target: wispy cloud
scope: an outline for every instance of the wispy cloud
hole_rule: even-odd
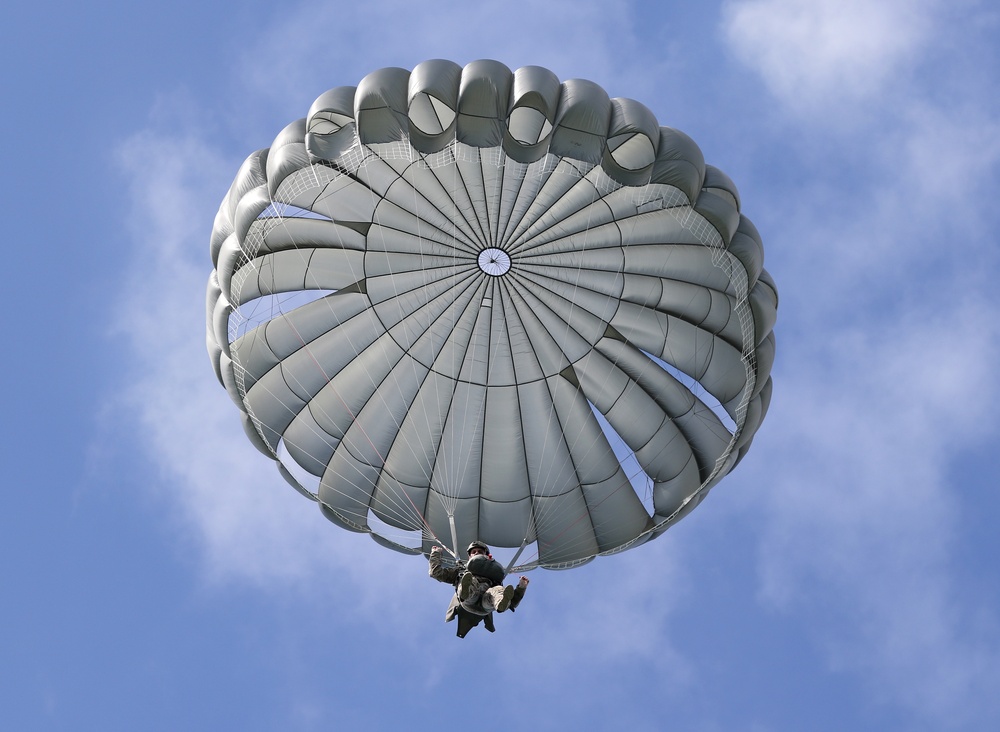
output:
[[[877,3],[858,0],[733,0],[724,5],[724,31],[735,52],[746,64],[760,73],[770,90],[786,104],[797,110],[820,110],[825,112],[867,101],[897,81],[900,73],[920,50],[927,37],[934,29],[934,13],[941,4],[938,0],[883,0]]]
[[[996,434],[988,409],[1000,394],[991,366],[1000,356],[1000,336],[989,282],[998,271],[993,234],[998,219],[989,200],[1000,162],[994,100],[995,75],[941,92],[940,80],[965,76],[964,59],[940,59],[932,74],[917,74],[921,56],[934,56],[941,39],[931,34],[944,7],[938,2],[809,3],[792,0],[751,0],[727,3],[723,29],[743,59],[796,122],[787,127],[814,175],[791,206],[797,213],[768,240],[770,255],[791,264],[780,284],[783,293],[775,398],[765,431],[749,468],[762,483],[771,482],[761,516],[761,600],[802,619],[814,619],[813,632],[835,668],[865,675],[878,698],[910,711],[914,718],[941,728],[973,726],[999,712],[989,688],[1000,680],[1000,640],[996,612],[958,584],[963,493],[951,476],[953,464],[968,448]],[[984,43],[984,36],[968,35],[967,43]],[[850,130],[830,127],[849,118]]]
[[[917,327],[838,337],[822,352],[835,366],[821,371],[787,353],[767,440],[755,457],[769,468],[756,474],[762,484],[772,483],[764,493],[760,558],[762,601],[803,619],[816,619],[811,632],[828,649],[831,664],[865,673],[883,696],[925,718],[954,723],[967,714],[978,720],[994,703],[986,691],[1000,676],[1000,645],[996,627],[978,627],[977,616],[992,612],[956,585],[955,538],[959,528],[961,491],[949,477],[952,460],[969,440],[978,438],[998,389],[983,382],[1000,353],[997,329],[980,303],[971,303],[935,320],[927,313]],[[984,329],[994,337],[982,339]]]

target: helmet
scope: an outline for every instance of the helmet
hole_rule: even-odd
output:
[[[490,554],[489,546],[482,542],[477,540],[473,542],[468,546],[467,550],[467,554],[471,552],[474,548],[478,548],[482,550],[486,555]]]

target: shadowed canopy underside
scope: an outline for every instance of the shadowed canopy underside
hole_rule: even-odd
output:
[[[540,66],[512,70],[492,60],[464,66],[434,59],[411,70],[386,68],[319,96],[306,117],[285,127],[271,146],[247,158],[219,210],[210,244],[214,269],[208,284],[208,348],[218,376],[242,414],[247,435],[296,489],[316,501],[330,521],[404,552],[426,552],[433,543],[463,547],[474,539],[515,550],[522,567],[567,567],[652,539],[692,509],[743,458],[763,418],[770,398],[777,292],[764,266],[760,236],[740,210],[738,191],[726,175],[706,164],[695,142],[677,130],[660,126],[651,111],[632,99],[612,99],[592,81],[561,81]]]

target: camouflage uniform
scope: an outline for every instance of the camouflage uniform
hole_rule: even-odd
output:
[[[442,553],[432,553],[429,557],[429,577],[452,585],[457,589],[448,607],[445,618],[446,622],[458,618],[457,636],[464,638],[470,629],[482,622],[489,632],[495,632],[493,613],[496,609],[504,592],[502,584],[504,573],[502,565],[487,556],[478,555],[471,558],[466,566],[445,566],[442,562]],[[471,591],[464,602],[459,599],[458,587],[465,572],[471,573],[474,577]],[[514,610],[525,594],[525,587],[518,586],[513,589],[513,595],[508,609]]]

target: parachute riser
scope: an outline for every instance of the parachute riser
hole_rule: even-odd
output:
[[[452,541],[452,552],[456,560],[460,558],[456,526],[453,512],[448,515]]]

